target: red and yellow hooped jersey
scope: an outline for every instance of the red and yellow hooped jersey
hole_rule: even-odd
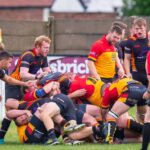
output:
[[[17,131],[19,138],[20,142],[23,143],[24,143],[25,133],[25,131],[27,127],[27,125],[23,125],[21,126],[17,126]]]
[[[101,97],[102,99],[101,90],[102,85],[106,84],[101,81],[91,77],[83,76],[76,76],[74,80],[71,84],[69,89],[69,93],[71,93],[77,90],[81,89],[85,89],[87,91],[85,95],[81,97],[79,97],[88,101],[92,104],[97,105],[95,106],[100,106],[101,104]]]
[[[139,84],[141,83],[130,78],[121,78],[123,79],[119,79],[113,82],[109,87],[105,89],[104,94],[102,100],[102,102],[101,107],[103,108],[107,108],[113,103],[118,100],[122,102],[125,102],[127,98],[128,95],[125,93],[124,92],[128,90],[128,85],[132,83],[136,83]]]
[[[92,46],[89,54],[88,59],[94,61],[95,65],[97,71],[100,76],[100,77],[109,78],[113,78],[116,72],[115,69],[116,63],[116,59],[118,55],[118,53],[116,51],[115,47],[112,45],[106,40],[106,36],[103,36],[102,39],[99,40],[95,42]]]

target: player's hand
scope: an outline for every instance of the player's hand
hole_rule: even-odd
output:
[[[38,107],[38,110],[41,114],[43,111],[44,110],[40,107]]]
[[[132,78],[132,74],[131,73],[127,73],[126,76],[126,77],[131,78]]]
[[[25,112],[29,119],[29,121],[32,116],[31,112],[29,110],[25,110],[27,111]]]
[[[26,81],[24,86],[31,87],[31,86],[35,86],[36,82],[35,84],[35,81]]]
[[[150,99],[150,93],[149,93],[146,91],[143,95],[143,99],[147,99],[146,100]]]
[[[60,90],[60,86],[59,82],[53,82],[52,84],[52,88],[51,95],[55,95],[61,93]]]
[[[118,70],[118,76],[121,78],[123,78],[125,74],[124,70],[121,68]]]
[[[80,89],[78,90],[77,90],[72,93],[74,96],[72,97],[80,97],[85,95],[87,91],[84,89]]]

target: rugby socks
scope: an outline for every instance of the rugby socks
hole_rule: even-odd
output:
[[[150,123],[144,123],[143,131],[143,135],[142,148],[141,150],[147,150],[148,149],[148,145],[150,141],[150,131],[149,133],[150,129]]]
[[[128,119],[127,124],[127,128],[130,129],[130,130],[140,134],[142,134],[143,126],[143,125],[137,122],[132,119]]]
[[[124,134],[124,128],[117,128],[115,132],[114,137],[115,139],[119,139],[119,140],[123,141],[124,137],[125,137]]]
[[[54,145],[59,143],[55,133],[55,130],[54,129],[50,129],[48,132],[47,137],[48,135],[48,139],[47,144]]]
[[[98,140],[103,140],[105,138],[103,130],[104,127],[102,122],[101,124],[93,126],[92,127],[93,134],[95,139]]]
[[[0,139],[4,139],[5,136],[7,131],[8,131],[9,125],[10,127],[11,120],[10,120],[6,118],[5,117],[2,121],[1,127],[0,130]]]
[[[112,144],[113,142],[114,135],[116,130],[116,120],[114,119],[110,119],[112,120],[107,120],[107,124],[108,122],[107,127],[107,132],[105,142],[109,144]]]
[[[48,132],[48,137],[51,138],[56,138],[55,132],[54,129],[50,129]]]

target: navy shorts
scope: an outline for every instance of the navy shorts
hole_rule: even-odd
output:
[[[23,98],[22,89],[21,91],[21,86],[15,85],[10,85],[6,83],[5,88],[5,96],[6,100],[9,98],[18,99],[16,100],[21,100]]]
[[[144,85],[140,84],[131,84],[128,86],[128,90],[126,92],[128,93],[128,97],[126,101],[125,100],[125,104],[126,104],[131,107],[135,105],[136,103],[137,105],[138,106],[142,106],[146,105],[146,100],[143,99],[143,95],[147,89],[146,88]]]

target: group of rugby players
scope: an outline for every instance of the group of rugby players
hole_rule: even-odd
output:
[[[92,46],[88,59],[88,64],[91,75],[79,75],[72,73],[68,73],[52,72],[48,65],[46,58],[50,48],[51,40],[45,36],[40,36],[35,39],[35,44],[33,49],[24,52],[19,58],[16,66],[13,72],[8,77],[2,69],[8,68],[12,60],[12,56],[8,52],[4,50],[0,52],[0,62],[4,61],[0,71],[0,78],[6,82],[6,116],[2,121],[0,133],[0,143],[4,143],[4,138],[12,119],[16,124],[20,141],[23,143],[46,144],[54,145],[59,143],[58,137],[62,136],[63,142],[70,145],[79,144],[86,142],[107,143],[107,144],[129,142],[129,141],[138,142],[142,141],[143,126],[146,128],[144,123],[145,113],[147,117],[146,121],[149,122],[148,110],[146,113],[147,101],[150,97],[149,95],[150,91],[147,88],[148,82],[145,67],[146,57],[149,50],[148,39],[148,35],[146,31],[146,21],[142,18],[136,18],[133,22],[134,33],[126,40],[117,45],[123,34],[125,27],[121,22],[114,22],[108,34]],[[125,60],[124,68],[114,50],[115,46],[124,51],[124,57],[120,58]],[[132,118],[128,113],[128,110],[135,105],[137,106],[137,121]],[[146,150],[148,145],[149,139],[148,135],[147,143],[142,143],[142,150]],[[114,75],[116,71],[114,67],[117,62],[118,68],[118,75]],[[133,70],[130,70],[130,61],[131,57],[133,62],[131,66]],[[37,72],[41,68],[42,72]],[[101,43],[105,43],[104,47]],[[148,107],[150,104],[148,100]],[[124,72],[125,68],[126,75]],[[98,47],[100,43],[100,48]]]

